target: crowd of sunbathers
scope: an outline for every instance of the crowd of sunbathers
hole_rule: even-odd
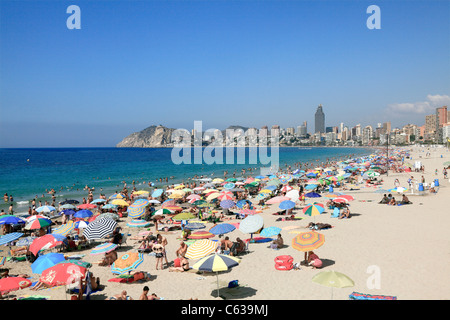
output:
[[[402,199],[401,201],[397,201],[394,196],[391,195],[393,194],[387,194],[389,195],[384,194],[383,197],[379,203],[380,204],[397,205],[402,204],[400,205],[408,204],[412,204],[412,203],[405,194],[402,194]]]

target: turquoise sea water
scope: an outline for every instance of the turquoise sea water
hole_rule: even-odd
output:
[[[91,187],[95,187],[94,198],[98,198],[100,191],[108,196],[117,191],[122,190],[124,180],[130,190],[134,179],[138,190],[143,189],[150,190],[148,184],[149,180],[159,186],[167,185],[167,183],[159,183],[159,178],[170,177],[169,184],[185,181],[197,175],[223,178],[224,171],[228,171],[228,178],[236,171],[236,177],[241,176],[241,169],[260,168],[261,164],[248,164],[248,148],[245,164],[173,164],[171,156],[172,148],[45,148],[35,149],[0,149],[0,195],[14,195],[14,212],[27,212],[29,201],[37,195],[43,204],[46,199],[51,204],[51,198],[45,191],[53,188],[56,192],[56,202],[62,201],[66,199],[76,199],[80,200],[88,194],[82,189],[87,185]],[[279,161],[281,169],[298,162],[311,162],[318,163],[328,160],[339,160],[346,159],[350,155],[356,157],[370,154],[374,150],[369,148],[325,147],[302,148],[291,147],[279,149]],[[7,211],[9,204],[0,199],[0,209]],[[261,171],[254,170],[251,175],[257,176]]]

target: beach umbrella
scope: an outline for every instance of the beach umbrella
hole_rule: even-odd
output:
[[[307,193],[306,192],[305,197],[313,198],[317,198],[322,196],[321,195],[317,193],[313,192],[308,192],[310,193]]]
[[[151,197],[153,198],[157,198],[161,196],[164,191],[163,189],[155,189],[152,193]]]
[[[344,274],[334,271],[323,271],[313,276],[312,281],[319,284],[324,286],[331,287],[331,299],[333,299],[333,288],[337,288],[352,287],[354,286],[354,281]]]
[[[133,192],[134,195],[145,195],[151,193],[148,191],[144,190],[141,190]]]
[[[148,201],[150,202],[148,203],[157,204],[161,204],[161,202],[157,200],[153,199]]]
[[[66,224],[64,224],[52,230],[52,234],[60,234],[66,236],[73,230],[75,229],[75,223],[72,221],[70,221]]]
[[[96,199],[91,202],[93,204],[102,203],[106,202],[106,199]]]
[[[316,204],[311,204],[303,208],[303,213],[307,215],[312,216],[319,215],[324,212],[324,207],[320,205]]]
[[[280,203],[284,201],[291,200],[291,198],[286,196],[276,196],[266,201],[266,204],[271,204]]]
[[[228,182],[234,182],[239,181],[235,178],[229,178],[225,180]]]
[[[389,193],[389,191],[384,189],[378,189],[373,192],[375,193]]]
[[[111,268],[111,272],[115,274],[124,274],[134,270],[144,261],[144,257],[142,253],[136,252],[128,252],[119,257],[112,265]]]
[[[334,202],[337,203],[348,203],[349,201],[349,200],[345,198],[338,197],[331,200]]]
[[[111,212],[107,212],[96,216],[94,221],[107,218],[107,219],[111,219],[115,221],[118,221],[120,218],[118,214],[116,213]]]
[[[120,199],[115,199],[113,200],[109,203],[114,204],[118,206],[129,206],[128,202],[124,201],[126,200]]]
[[[110,196],[109,199],[109,200],[120,199],[124,199],[125,197],[124,195],[120,194],[114,194]]]
[[[265,193],[262,193],[258,194],[255,198],[255,200],[262,200],[267,198],[271,196],[270,195]]]
[[[230,191],[223,191],[225,192],[221,192],[217,198],[221,201],[228,200],[234,200],[235,198],[234,194]]]
[[[145,213],[146,211],[146,207],[149,203],[149,201],[145,199],[139,199],[135,201],[127,208],[128,215],[132,218],[134,219],[142,217]]]
[[[164,209],[160,209],[156,211],[153,215],[155,216],[160,215],[166,215],[171,214],[174,212],[168,209],[162,208]]]
[[[134,219],[127,223],[127,226],[132,227],[146,227],[150,226],[150,222],[145,220],[138,219]]]
[[[214,192],[212,193],[208,195],[207,195],[206,199],[209,203],[210,202],[215,199],[219,197],[220,195],[220,193],[218,192]]]
[[[0,224],[25,224],[26,222],[25,220],[15,216],[6,216],[8,217],[4,217],[0,218]]]
[[[63,254],[59,253],[49,253],[40,256],[32,263],[31,268],[33,273],[41,274],[43,271],[53,266],[59,262],[61,261],[65,261],[66,260]]]
[[[29,236],[27,237],[19,239],[16,243],[16,246],[20,247],[23,246],[27,246],[27,247],[38,237],[33,236]]]
[[[283,201],[279,204],[279,208],[283,210],[287,210],[291,209],[295,207],[295,202],[294,202],[290,200],[284,200],[286,201]]]
[[[51,221],[50,219],[38,218],[36,219],[34,219],[28,222],[27,223],[24,228],[27,230],[39,229],[51,225]]]
[[[220,178],[216,178],[212,180],[212,183],[220,183],[224,182],[224,180]]]
[[[200,260],[195,264],[194,264],[192,268],[199,271],[216,272],[217,282],[217,298],[219,295],[219,288],[218,273],[222,271],[226,271],[233,267],[238,265],[242,261],[238,258],[226,255],[218,254],[216,253],[211,255],[207,256]]]
[[[184,210],[182,209],[184,208],[177,206],[166,206],[163,208],[168,209],[175,212],[178,211]]]
[[[408,191],[408,189],[403,187],[395,187],[397,188],[389,189],[389,191],[393,192],[402,193]]]
[[[306,185],[304,189],[307,190],[313,190],[317,188],[318,186],[318,184],[310,184]]]
[[[251,206],[250,207],[252,206],[252,202],[246,199],[242,200],[239,200],[236,204],[237,207],[242,209],[247,203]]]
[[[80,221],[75,221],[74,224],[74,228],[77,229],[82,229],[86,228],[89,224],[89,222],[82,220],[78,220]]]
[[[172,219],[175,221],[188,220],[197,218],[194,215],[188,212],[182,212],[182,213],[175,215]]]
[[[116,244],[107,242],[99,245],[93,248],[90,253],[92,255],[104,254],[114,250],[116,249],[118,245]]]
[[[353,201],[354,199],[354,197],[350,195],[341,194],[340,196],[339,194],[339,198],[343,198],[348,200],[349,201]]]
[[[69,258],[66,260],[64,260],[57,263],[57,264],[70,263],[87,269],[92,267],[92,264],[89,262],[84,261],[77,259],[73,259]]]
[[[73,263],[67,262],[59,263],[43,271],[39,281],[50,286],[54,286],[65,285],[75,283],[86,276],[87,268],[82,267]]]
[[[209,240],[210,239],[203,239],[197,241],[190,245],[189,246],[186,252],[186,258],[195,260],[198,259],[202,258],[210,254],[215,252],[217,250],[218,244],[217,242]]]
[[[233,183],[226,183],[223,187],[226,189],[231,189],[235,187],[235,184]]]
[[[21,289],[27,288],[27,287],[31,286],[32,282],[28,279],[21,277],[8,277],[0,279],[0,292],[2,295],[14,291]]]
[[[205,239],[214,237],[215,235],[207,231],[197,231],[188,236],[189,239],[194,239],[196,240],[201,239]]]
[[[258,192],[261,194],[270,194],[274,191],[267,189],[262,189],[262,190]]]
[[[88,218],[92,216],[93,216],[93,212],[89,210],[85,209],[79,211],[74,214],[74,218],[79,218],[83,219]]]
[[[239,213],[246,216],[251,215],[252,215],[256,214],[256,210],[248,209],[243,209],[242,211],[241,209]]]
[[[286,193],[286,197],[290,198],[290,200],[295,202],[296,201],[298,200],[300,195],[299,194],[299,190],[294,189]]]
[[[184,228],[191,230],[201,229],[206,228],[205,224],[203,223],[199,223],[191,222],[193,223],[189,223],[184,226]]]
[[[69,216],[73,215],[77,212],[75,210],[71,209],[65,209],[58,214],[63,215]]]
[[[209,232],[216,235],[222,235],[231,232],[236,229],[236,227],[230,224],[226,223],[220,223],[222,224],[218,224],[210,229]]]
[[[269,228],[265,228],[260,232],[260,236],[263,237],[268,238],[276,236],[281,232],[281,228],[275,227],[267,227]]]
[[[97,205],[90,203],[87,203],[79,205],[78,204],[77,209],[92,209],[97,208]]]
[[[65,205],[61,205],[60,208],[61,209],[76,209],[76,206],[71,204],[63,204]]]
[[[65,205],[67,204],[71,205],[75,205],[79,203],[79,201],[77,200],[70,199],[72,200],[66,200],[62,202],[58,203],[61,205]]]
[[[235,202],[231,200],[223,200],[220,202],[220,206],[225,209],[227,209],[231,208],[235,206]]]
[[[43,206],[39,207],[35,210],[39,213],[50,213],[56,211],[56,208],[52,206]]]
[[[171,199],[180,199],[184,197],[185,193],[183,191],[179,190],[178,192],[174,192],[168,197]]]
[[[110,203],[106,204],[101,208],[106,210],[111,209],[116,210],[118,206]]]
[[[97,239],[101,239],[113,233],[117,225],[117,222],[112,219],[108,218],[102,218],[96,220],[92,222],[84,229],[83,234],[86,238],[88,240]]]
[[[22,236],[24,234],[20,232],[14,232],[12,233],[11,233],[4,235],[0,237],[0,245],[6,245],[11,242],[16,240]]]
[[[197,194],[191,194],[185,198],[188,200],[192,200],[194,199],[196,200],[200,200],[201,198],[201,196]]]
[[[294,237],[292,241],[292,247],[297,250],[305,252],[311,251],[316,249],[323,245],[325,241],[325,238],[323,234],[318,233],[314,231],[309,231],[311,232],[303,232]]]
[[[363,175],[367,175],[369,177],[376,177],[380,176],[380,173],[373,171],[368,171]]]
[[[58,234],[48,234],[37,238],[30,244],[29,251],[32,252],[36,257],[39,251],[49,249],[55,247],[64,243],[67,243],[67,239],[65,236]]]
[[[254,233],[261,229],[263,226],[264,222],[263,218],[259,215],[254,214],[256,215],[250,215],[243,219],[239,226],[239,230],[244,233]]]

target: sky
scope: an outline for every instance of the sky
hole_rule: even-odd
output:
[[[192,130],[195,120],[203,121],[203,129],[224,129],[231,125],[259,128],[264,125],[278,124],[282,127],[297,127],[307,120],[309,133],[314,131],[314,114],[318,105],[323,104],[326,126],[349,125],[370,125],[390,121],[394,128],[410,123],[424,124],[425,115],[435,113],[435,108],[450,104],[450,1],[373,1],[356,0],[338,1],[274,0],[122,1],[92,0],[12,1],[0,0],[0,147],[113,147],[126,136],[152,125]],[[77,5],[80,9],[80,29],[68,29],[69,5]],[[366,9],[373,4],[380,8],[380,29],[369,29],[366,22],[373,14]]]

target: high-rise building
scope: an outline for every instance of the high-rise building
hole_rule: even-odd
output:
[[[289,135],[293,135],[291,136],[295,135],[295,129],[293,127],[289,127],[287,128],[286,129],[286,134]]]
[[[319,133],[325,133],[325,116],[322,107],[322,105],[320,104],[317,109],[315,115],[315,133],[321,132]]]
[[[436,114],[430,114],[432,115],[427,115],[425,118],[425,134],[427,134],[434,133],[436,130]]]
[[[391,131],[391,123],[389,122],[385,122],[384,124],[383,122],[383,127],[382,134],[389,134]]]
[[[443,139],[443,132],[442,130],[443,126],[447,124],[448,116],[447,106],[442,106],[444,107],[436,108],[436,138],[438,143],[440,143],[444,142]]]

